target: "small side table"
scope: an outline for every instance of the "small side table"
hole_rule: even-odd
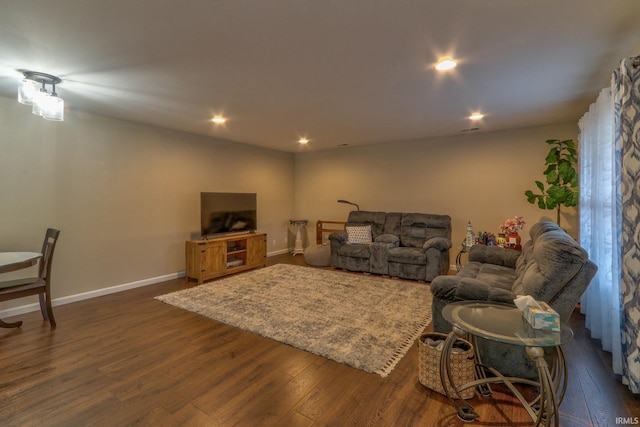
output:
[[[573,339],[573,331],[563,323],[559,331],[533,329],[522,316],[520,310],[513,306],[497,303],[470,301],[463,301],[449,304],[442,311],[443,317],[454,326],[445,343],[440,363],[440,369],[442,384],[446,394],[452,404],[456,409],[460,419],[467,422],[474,421],[478,416],[471,405],[460,397],[460,391],[476,386],[480,395],[491,395],[490,383],[502,383],[506,385],[523,406],[537,426],[541,425],[550,426],[553,418],[553,426],[559,426],[559,407],[563,399],[567,385],[567,365],[561,346]],[[538,375],[538,382],[522,378],[506,377],[493,368],[482,364],[477,347],[477,337],[504,343],[526,347],[526,353],[536,364]],[[454,385],[449,363],[452,346],[456,339],[468,333],[474,347],[476,362],[476,380],[463,385]],[[539,388],[539,395],[529,403],[515,387],[515,383],[531,385]],[[553,362],[551,372],[544,357],[544,347],[553,347]],[[460,406],[453,400],[451,390],[462,401]],[[453,391],[448,386],[445,378],[449,378]],[[486,371],[493,375],[488,377]]]
[[[303,242],[302,237],[302,228],[308,224],[308,220],[290,220],[290,224],[296,225],[296,237],[294,249],[292,253],[294,256],[298,254],[304,254]]]
[[[467,246],[463,244],[458,253],[456,257],[456,270],[459,271],[462,269],[462,256],[463,254],[468,252],[468,248]]]

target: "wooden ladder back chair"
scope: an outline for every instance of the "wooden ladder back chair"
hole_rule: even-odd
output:
[[[324,243],[324,234],[328,233],[344,231],[346,222],[342,221],[329,221],[317,220],[316,225],[316,243],[320,244]],[[325,225],[330,225],[328,227]]]
[[[51,271],[53,255],[60,231],[55,229],[48,228],[46,234],[41,251],[42,257],[39,262],[38,273],[38,277],[33,277],[0,282],[0,301],[5,301],[33,295],[38,295],[42,315],[44,320],[48,320],[52,328],[56,326],[52,308],[51,291]],[[18,327],[22,325],[22,321],[5,324],[5,327]]]

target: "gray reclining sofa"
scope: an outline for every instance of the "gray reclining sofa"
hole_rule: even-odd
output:
[[[377,274],[411,280],[430,281],[436,276],[447,273],[449,269],[449,250],[451,246],[451,218],[447,215],[416,213],[393,213],[362,211],[353,211],[349,213],[344,232],[334,232],[329,236],[331,248],[331,266],[345,270]],[[354,239],[355,231],[367,233],[370,242]]]
[[[469,252],[469,261],[456,276],[439,276],[429,285],[432,293],[433,328],[435,332],[449,333],[452,327],[442,316],[442,308],[451,302],[469,300],[501,302],[514,305],[513,300],[518,295],[532,295],[536,300],[547,302],[559,315],[562,322],[566,323],[597,270],[596,264],[589,260],[587,252],[554,222],[540,222],[533,225],[530,230],[531,239],[524,244],[522,252],[493,246],[478,245],[472,246]],[[505,344],[478,338],[478,348],[483,364],[494,367],[504,375],[535,379],[537,375],[535,364],[525,353],[525,347]]]

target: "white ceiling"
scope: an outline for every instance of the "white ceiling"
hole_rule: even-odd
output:
[[[480,132],[577,121],[608,82],[621,58],[640,54],[640,0],[159,0],[0,0],[0,96],[15,97],[17,92],[16,68],[55,74],[64,80],[56,92],[65,99],[67,111],[82,111],[291,152],[450,135],[478,126]],[[432,65],[443,56],[452,56],[460,61],[457,69],[447,74],[437,74]],[[208,120],[216,113],[228,117],[226,125],[215,125]],[[480,110],[487,116],[479,123],[472,123],[466,116]],[[295,142],[304,135],[311,141],[304,149]]]

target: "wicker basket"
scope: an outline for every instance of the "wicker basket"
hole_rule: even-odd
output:
[[[426,343],[428,338],[435,340],[446,340],[447,335],[440,333],[428,333],[422,335],[419,340],[419,380],[421,384],[428,388],[445,395],[442,385],[440,374],[440,363],[442,350],[432,346]],[[450,365],[454,383],[459,386],[475,380],[474,358],[473,347],[467,340],[457,339],[453,346],[454,350],[456,348],[463,350],[456,352],[452,351],[450,355]],[[473,387],[464,390],[460,393],[463,399],[469,399],[473,397],[475,392]],[[451,392],[453,398],[457,398],[449,381],[447,379],[447,385]]]

